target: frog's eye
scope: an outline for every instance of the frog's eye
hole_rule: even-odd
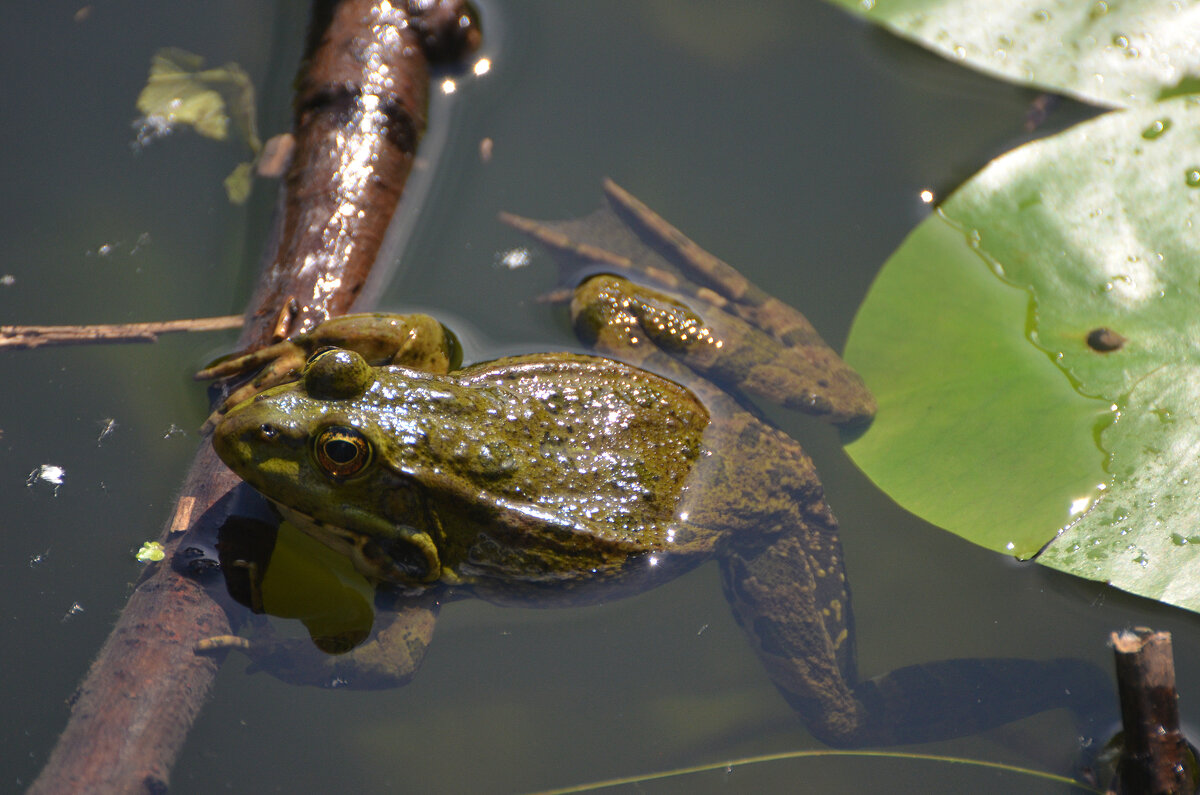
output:
[[[367,439],[356,429],[344,426],[331,426],[321,431],[314,439],[314,456],[320,467],[330,476],[336,478],[348,478],[358,473],[367,467],[372,458],[371,447]]]
[[[305,362],[305,366],[306,368],[312,365],[315,361],[331,351],[338,350],[337,346],[330,345],[326,345],[317,348],[308,356]]]
[[[317,351],[309,358],[302,376],[305,389],[311,397],[324,400],[352,399],[363,395],[375,381],[375,373],[361,355],[353,351],[337,348],[324,348]]]

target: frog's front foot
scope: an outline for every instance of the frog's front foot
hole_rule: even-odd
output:
[[[248,673],[263,671],[286,683],[329,688],[381,689],[397,687],[407,683],[419,666],[432,636],[437,610],[436,603],[404,606],[394,613],[377,616],[377,622],[381,624],[363,644],[342,653],[326,653],[308,639],[279,637],[266,625],[255,629],[251,638],[229,635],[217,636],[200,641],[193,650],[198,654],[214,654],[235,649],[252,660]]]
[[[209,380],[233,378],[254,373],[252,377],[230,388],[223,401],[209,416],[202,427],[202,433],[208,434],[230,409],[267,388],[297,380],[301,373],[308,355],[307,351],[291,341],[285,341],[247,353],[222,360],[194,374],[195,380]]]

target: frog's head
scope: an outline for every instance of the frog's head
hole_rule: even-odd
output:
[[[274,502],[287,519],[336,550],[348,555],[363,574],[376,580],[415,586],[437,580],[442,571],[434,539],[436,522],[416,481],[390,465],[394,435],[405,420],[390,404],[396,388],[391,378],[385,385],[358,353],[330,348],[312,355],[300,381],[270,389],[233,408],[214,430],[213,443],[218,456],[238,475]]]

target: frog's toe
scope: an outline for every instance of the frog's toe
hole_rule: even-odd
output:
[[[248,652],[252,647],[251,641],[243,637],[232,635],[221,635],[203,639],[196,644],[193,649],[194,653],[200,655],[212,654],[233,649]]]
[[[262,364],[261,357],[262,350],[248,353],[234,354],[217,361],[194,374],[194,380],[212,380],[229,377],[246,372]]]
[[[242,376],[262,369],[256,380],[262,379],[265,373],[276,373],[281,370],[285,373],[296,371],[303,365],[306,353],[292,341],[286,340],[253,351],[240,353],[218,361],[194,374],[195,380],[212,380]]]

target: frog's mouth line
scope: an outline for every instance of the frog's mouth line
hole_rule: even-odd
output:
[[[416,528],[405,526],[390,526],[390,535],[375,537],[315,518],[296,509],[276,502],[276,506],[284,518],[302,531],[350,559],[358,571],[373,580],[412,586],[428,585],[440,578],[441,568],[437,550],[429,536]]]

